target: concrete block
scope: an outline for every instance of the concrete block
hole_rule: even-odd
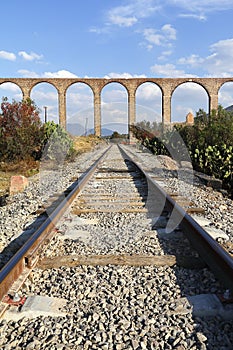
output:
[[[208,318],[220,316],[223,320],[229,320],[233,319],[233,304],[229,304],[223,305],[219,299],[215,294],[198,294],[200,295],[189,296],[177,299],[176,301],[171,303],[169,308],[170,310],[169,314],[171,315],[175,314],[184,315],[190,313],[196,317],[203,317]]]
[[[212,223],[207,219],[201,216],[195,215],[191,215],[192,217],[199,225],[203,227],[208,226]]]
[[[12,195],[23,191],[28,185],[28,179],[25,177],[21,175],[16,175],[11,177],[10,186],[10,195]]]
[[[190,296],[186,297],[191,306],[193,315],[199,317],[214,317],[219,316],[226,320],[233,319],[233,304],[229,304],[223,305],[219,299],[215,294],[199,294],[201,295]]]
[[[229,240],[229,238],[227,234],[223,231],[219,229],[212,227],[205,227],[206,232],[213,238],[215,238],[213,239],[222,238],[226,240]]]
[[[85,243],[86,243],[90,242],[91,236],[89,231],[80,229],[71,229],[66,231],[65,236],[64,234],[61,238],[67,239],[67,238],[72,240],[74,241],[79,239]]]
[[[7,320],[12,320],[16,321],[24,317],[29,318],[34,318],[40,316],[51,316],[55,317],[62,316],[66,316],[67,313],[64,308],[67,302],[65,299],[60,298],[56,298],[44,296],[28,296],[25,303],[19,311],[17,307],[13,306],[8,310],[4,314],[3,318]]]

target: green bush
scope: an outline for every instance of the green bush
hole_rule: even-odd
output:
[[[178,162],[187,158],[187,150],[188,150],[194,169],[204,173],[221,179],[225,188],[229,189],[233,194],[233,114],[223,109],[220,105],[217,111],[212,111],[210,115],[200,109],[197,113],[194,119],[194,126],[176,124],[175,130],[167,130],[156,137],[151,134],[151,130],[143,130],[138,126],[133,128],[134,135],[140,140],[142,144],[155,154],[163,154],[173,156],[174,153]],[[177,132],[179,133],[180,137],[177,137]],[[182,146],[183,141],[186,147]]]
[[[43,125],[42,130],[42,141],[43,145],[42,150],[42,155],[44,159],[54,160],[57,161],[61,161],[65,159],[71,158],[75,155],[75,151],[73,145],[73,141],[67,132],[58,124],[56,124],[52,121],[53,122],[48,122]]]
[[[3,161],[10,161],[21,160],[30,157],[34,157],[40,149],[41,129],[42,124],[39,118],[39,110],[32,100],[28,99],[20,102],[13,101],[12,103],[8,102],[7,98],[3,98],[1,105],[2,112],[0,115],[0,156]]]
[[[35,104],[31,99],[23,100],[20,102],[13,101],[12,103],[8,102],[7,98],[3,98],[1,106],[2,113],[0,115],[0,159],[3,161],[17,161],[32,158],[38,160],[43,156],[44,158],[57,161],[64,159],[75,157],[75,151],[73,145],[73,141],[69,135],[61,126],[56,124],[53,122],[42,123],[39,117],[39,110]]]

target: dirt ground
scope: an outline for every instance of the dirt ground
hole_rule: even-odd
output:
[[[29,177],[39,172],[40,165],[40,161],[35,161],[30,159],[30,160],[21,161],[16,163],[10,163],[0,162],[0,197],[5,195],[9,190],[11,176],[16,175],[23,175]],[[74,137],[74,147],[78,154],[91,151],[95,146],[104,141],[101,139],[93,135],[87,136],[80,136]]]

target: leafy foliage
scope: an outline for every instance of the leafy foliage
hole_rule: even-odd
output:
[[[67,158],[74,156],[75,152],[73,144],[73,140],[71,139],[69,135],[60,125],[50,121],[44,124],[42,128],[43,141],[43,149],[42,147],[43,154],[43,158],[52,160],[61,161]]]
[[[187,161],[189,158],[185,145],[179,135],[175,129],[167,129],[163,132],[160,124],[155,129],[155,124],[152,124],[152,128],[149,128],[146,130],[141,127],[139,123],[131,127],[131,129],[137,139],[139,139],[142,144],[147,148],[154,154],[159,155],[165,155],[172,156],[176,161],[180,162],[183,160]]]
[[[218,112],[214,111],[208,116],[203,110],[199,110],[195,119],[195,124],[192,126],[187,126],[178,128],[181,136],[188,147],[194,168],[207,174],[212,175],[223,180],[224,183],[228,186],[232,186],[233,172],[233,115],[222,108],[222,106],[218,106]]]
[[[15,161],[24,160],[28,158],[39,159],[42,157],[58,161],[75,155],[75,151],[73,147],[73,141],[65,130],[61,126],[56,124],[53,122],[49,122],[42,124],[39,117],[39,110],[35,104],[31,99],[24,100],[20,102],[13,101],[12,104],[8,102],[7,98],[4,98],[1,105],[2,112],[0,115],[0,158],[4,161]]]
[[[151,128],[146,130],[137,125],[133,127],[134,135],[149,149],[155,154],[159,154],[172,155],[173,151],[177,156],[176,161],[184,160],[186,156],[186,151],[180,142],[184,142],[191,158],[194,169],[223,180],[224,186],[233,192],[233,114],[224,110],[222,106],[218,106],[218,111],[213,110],[209,115],[201,109],[198,111],[194,120],[194,126],[176,124],[175,130],[167,130],[154,135]],[[178,131],[180,138],[175,137]]]
[[[7,98],[4,98],[1,104],[1,108],[2,112],[0,116],[0,156],[2,160],[6,160],[8,161],[24,159],[27,157],[35,157],[40,148],[41,130],[42,125],[39,116],[39,110],[32,100],[28,99],[20,102],[13,101],[12,104],[8,102]]]

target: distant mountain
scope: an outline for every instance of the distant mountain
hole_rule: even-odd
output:
[[[71,123],[67,123],[67,130],[71,135],[75,136],[79,136],[84,134],[84,128],[81,124]]]
[[[80,136],[85,134],[85,132],[84,128],[81,124],[71,123],[67,123],[67,130],[71,135],[76,136]],[[101,134],[103,137],[106,136],[111,136],[115,130],[113,130],[106,128],[102,128],[101,130]],[[94,129],[91,129],[87,130],[87,135],[92,134],[94,134]]]
[[[228,112],[233,112],[233,105],[229,106],[224,109]]]
[[[101,131],[101,136],[105,137],[106,136],[111,136],[113,133],[115,131],[107,128],[102,128]],[[89,131],[88,129],[88,134],[94,134],[94,129],[90,129]]]

